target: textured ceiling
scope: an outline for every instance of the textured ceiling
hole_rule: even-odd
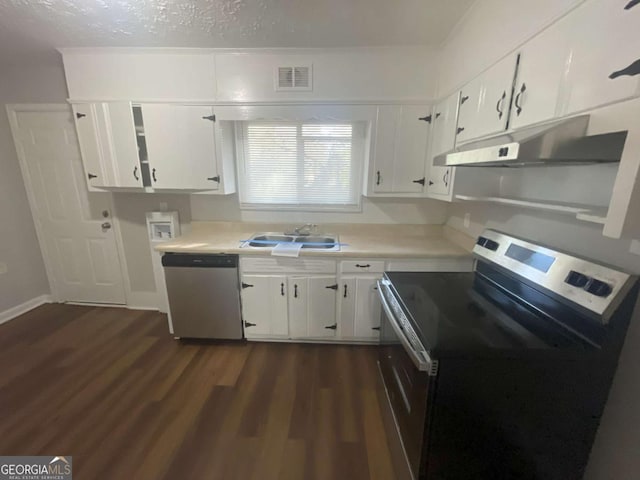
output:
[[[43,52],[58,47],[124,46],[207,47],[331,47],[413,45],[439,45],[474,0],[192,0],[0,0],[0,56],[12,56]]]

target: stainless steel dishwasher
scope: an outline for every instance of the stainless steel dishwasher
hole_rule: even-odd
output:
[[[243,339],[241,318],[238,267],[238,255],[205,255],[174,253],[167,253],[162,258],[162,264],[164,268],[169,302],[169,308],[175,336],[182,338],[232,339]]]

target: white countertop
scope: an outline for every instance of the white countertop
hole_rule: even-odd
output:
[[[472,243],[460,233],[450,234],[451,229],[438,225],[341,224],[322,224],[317,231],[337,234],[342,245],[340,251],[315,251],[301,250],[300,256],[391,258],[429,258],[469,256]],[[155,249],[162,252],[213,254],[270,255],[271,249],[249,248],[240,248],[241,241],[249,239],[255,233],[266,232],[291,231],[292,225],[253,223],[212,222],[192,222],[191,231],[176,239],[157,245]]]

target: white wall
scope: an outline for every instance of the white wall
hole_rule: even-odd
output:
[[[544,0],[533,2],[522,0],[483,0],[476,2],[444,46],[438,87],[439,95],[444,95],[458,88],[524,42],[537,30],[581,2],[574,0]],[[568,216],[495,205],[467,202],[449,205],[447,225],[476,237],[486,227],[493,228],[618,267],[634,273],[640,273],[640,256],[629,253],[631,238],[613,239],[602,237],[602,226],[580,222]],[[640,459],[637,449],[640,444],[640,385],[637,381],[640,370],[640,312],[637,311],[629,331],[604,416],[594,445],[585,480],[636,480],[640,471]],[[464,228],[464,216],[470,213],[470,226]]]
[[[42,295],[50,293],[48,283],[31,213],[29,206],[5,108],[6,103],[63,102],[66,96],[66,89],[64,76],[59,59],[40,58],[37,64],[5,66],[0,71],[0,104],[2,108],[0,115],[0,262],[7,264],[7,273],[0,275],[0,313]]]
[[[441,98],[457,89],[522,44],[536,33],[582,2],[583,0],[477,0],[456,26],[445,43],[440,53],[441,63],[438,74],[437,98]]]

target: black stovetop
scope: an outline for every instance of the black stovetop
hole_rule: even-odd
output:
[[[464,273],[422,272],[388,272],[384,275],[391,283],[392,289],[426,349],[433,355],[449,353],[471,353],[479,351],[518,351],[583,350],[590,347],[587,342],[560,326],[551,319],[514,298],[475,272]]]

